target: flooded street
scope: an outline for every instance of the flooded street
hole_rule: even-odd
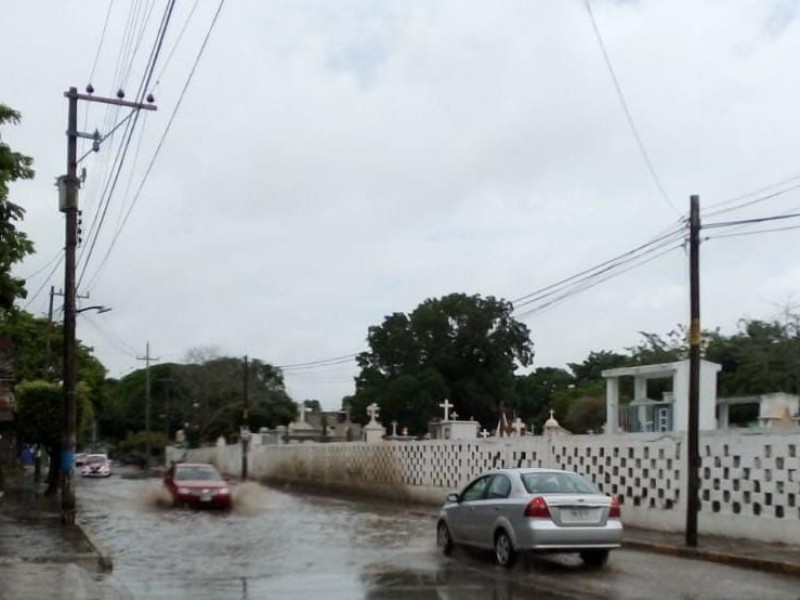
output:
[[[506,600],[535,597],[545,599],[590,598],[798,598],[798,579],[672,557],[625,550],[615,551],[606,570],[586,570],[577,558],[567,555],[544,559],[536,558],[509,571],[494,566],[491,557],[458,551],[451,557],[440,557],[435,547],[433,518],[423,513],[412,512],[384,504],[295,493],[246,483],[237,490],[235,510],[228,512],[204,512],[166,508],[159,480],[126,478],[117,474],[106,480],[79,480],[77,488],[81,521],[115,561],[112,575],[97,575],[116,598],[232,599],[285,598],[367,599]]]

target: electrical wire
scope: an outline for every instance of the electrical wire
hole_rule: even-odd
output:
[[[87,81],[91,83],[93,79],[99,59],[110,19],[110,17],[113,8],[114,0],[110,0],[100,38],[90,74]]]
[[[656,171],[633,119],[632,115],[622,90],[621,85],[614,69],[593,12],[591,6],[590,0],[584,0],[584,4],[589,15],[591,22],[594,31],[606,65],[610,74],[620,102],[630,128],[639,148],[640,152],[656,186],[662,197],[667,203],[676,213],[680,213],[669,197]]]
[[[64,250],[60,249],[56,254],[43,265],[28,275],[23,277],[26,281],[31,279],[36,276],[47,268],[52,265],[53,261],[62,258],[63,259],[64,254]]]
[[[708,210],[702,212],[705,218],[745,208],[783,195],[800,188],[800,183],[789,187],[742,203],[731,207],[708,212]],[[742,195],[732,200],[737,200],[749,197],[766,189],[771,189],[783,183],[765,187],[755,192]],[[794,178],[786,181],[787,183],[800,178],[800,175]],[[722,206],[720,204],[711,206]],[[724,204],[731,202],[727,201]]]
[[[515,312],[514,317],[520,319],[539,312],[560,302],[618,276],[640,267],[678,249],[682,248],[685,244],[681,243],[669,247],[654,255],[649,257],[645,260],[631,264],[626,268],[610,273],[604,277],[595,279],[588,282],[578,289],[571,290],[538,306],[531,308],[520,313]]]
[[[94,236],[91,241],[78,278],[78,288],[81,285],[93,253],[114,192],[117,186],[124,162],[133,137],[133,133],[141,111],[135,109],[133,119],[126,128],[126,135],[123,150],[109,191],[105,196],[105,203],[101,199],[102,210],[98,209],[100,213],[100,219],[97,227],[94,231]],[[156,39],[156,42],[151,52],[146,71],[139,88],[136,98],[139,103],[144,99],[144,95],[150,84],[163,43],[167,27],[175,4],[175,0],[170,0],[166,7]]]
[[[735,221],[717,222],[715,223],[705,224],[700,227],[703,229],[709,229],[725,227],[736,226],[788,219],[800,217],[800,213],[789,213],[787,214],[783,214],[766,217]]]
[[[301,363],[288,364],[284,365],[274,365],[284,371],[289,370],[298,370],[316,367],[333,366],[347,362],[358,356],[361,353],[351,353],[351,354]]]
[[[565,279],[539,289],[513,301],[512,304],[517,308],[540,301],[545,298],[559,293],[565,289],[579,285],[600,275],[618,268],[660,249],[684,235],[684,229],[678,229],[656,238],[636,248]]]
[[[114,335],[106,328],[101,327],[93,321],[93,319],[84,313],[82,318],[90,325],[114,348],[120,353],[133,358],[137,358],[137,351],[131,347],[118,336]]]
[[[100,145],[104,142],[115,133],[117,129],[126,123],[133,115],[136,111],[136,109],[132,109],[130,113],[121,120],[106,134],[101,136],[98,141]],[[76,163],[79,163],[95,152],[94,150],[89,150],[78,159]]]
[[[199,0],[195,0],[190,11],[178,36],[169,53],[168,54],[156,79],[156,86],[158,86],[170,62],[185,33],[198,5]]]
[[[91,278],[87,287],[92,287],[98,278],[131,214],[136,205],[145,184],[159,155],[168,134],[185,97],[186,93],[209,41],[209,40],[226,0],[220,0],[213,18],[198,52],[191,70],[185,82],[176,104],[171,114],[168,122],[142,178],[131,203],[120,226],[116,231],[104,256]]]
[[[753,231],[748,231],[736,233],[708,236],[703,239],[707,240],[712,240],[716,239],[737,237],[767,233],[780,232],[800,229],[800,226],[788,226],[786,227],[776,228]]]
[[[33,302],[47,285],[51,280],[56,271],[61,264],[64,259],[64,253],[62,252],[58,260],[40,286],[37,290],[28,300],[23,307],[23,310],[27,310]]]

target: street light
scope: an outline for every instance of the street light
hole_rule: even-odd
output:
[[[84,312],[84,311],[95,310],[99,313],[97,314],[108,312],[112,310],[112,308],[101,305],[93,305],[83,308],[74,310],[74,313],[77,314]]]

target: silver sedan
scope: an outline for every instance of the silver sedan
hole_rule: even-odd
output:
[[[574,472],[551,469],[530,469],[498,469],[482,475],[467,485],[462,492],[448,494],[437,521],[437,543],[442,552],[448,555],[456,544],[494,550],[498,565],[511,568],[519,552],[578,552],[588,566],[602,566],[607,560],[610,550],[621,546],[622,534],[620,508],[617,498],[604,495],[585,479]]]

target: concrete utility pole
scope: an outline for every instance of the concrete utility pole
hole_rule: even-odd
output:
[[[146,364],[146,385],[145,408],[145,447],[146,459],[145,466],[149,468],[151,461],[150,430],[151,394],[150,367],[150,362],[159,360],[159,358],[150,356],[150,352],[149,341],[146,344],[146,353],[144,357],[137,357],[137,360],[143,360]]]
[[[249,365],[248,356],[244,356],[244,363],[243,386],[243,416],[241,432],[242,454],[241,479],[245,481],[248,477],[248,456],[250,436],[249,427]]]
[[[687,506],[685,540],[686,546],[697,547],[697,526],[699,507],[699,470],[700,466],[699,445],[699,393],[701,333],[700,326],[699,257],[700,231],[699,196],[693,194],[690,198],[690,233],[689,237],[690,251],[690,288],[689,377],[688,405],[687,478]]]
[[[53,307],[55,291],[54,286],[51,285],[49,297],[48,322],[46,336],[45,362],[44,377],[46,381],[52,381],[52,364],[51,343],[53,312]]]
[[[61,449],[61,522],[72,526],[75,522],[74,459],[76,440],[76,362],[75,301],[76,297],[75,278],[75,257],[78,240],[78,190],[81,182],[77,175],[77,141],[79,137],[93,139],[95,150],[99,150],[101,140],[98,133],[92,134],[80,133],[77,128],[78,100],[98,102],[137,109],[156,110],[155,105],[124,101],[120,98],[107,98],[78,93],[74,86],[63,94],[68,100],[67,147],[67,173],[59,178],[59,208],[65,215],[65,255],[64,296],[63,395],[64,399]]]

